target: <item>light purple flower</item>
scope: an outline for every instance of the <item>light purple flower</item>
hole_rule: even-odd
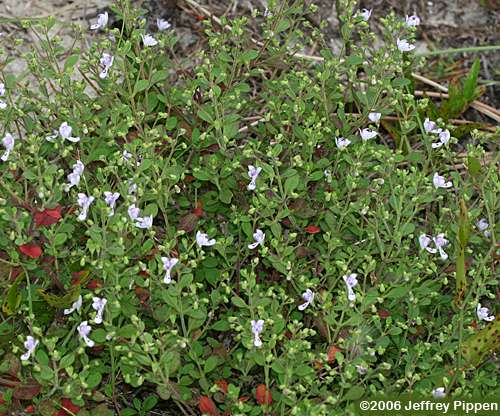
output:
[[[490,237],[491,235],[491,233],[488,229],[490,225],[489,224],[485,218],[481,218],[476,224],[477,228],[483,233],[485,237]]]
[[[104,191],[105,200],[106,204],[110,207],[111,211],[108,215],[111,216],[115,215],[114,214],[114,210],[116,202],[119,199],[120,195],[118,192],[113,193],[108,191]]]
[[[108,22],[108,12],[103,13],[98,15],[97,23],[90,26],[90,29],[93,30],[101,29],[106,27]]]
[[[381,113],[375,112],[370,112],[368,116],[369,120],[375,123],[378,123],[381,117]]]
[[[447,253],[444,252],[443,247],[445,247],[449,244],[449,240],[445,239],[445,233],[441,233],[434,237],[433,240],[438,250],[440,255],[443,260],[446,260],[448,257]]]
[[[72,137],[71,135],[72,131],[72,127],[68,125],[68,123],[67,122],[63,122],[60,127],[59,129],[59,133],[63,139],[70,140],[68,141],[74,142],[78,142],[80,141],[80,137]]]
[[[90,325],[88,325],[87,321],[83,321],[77,328],[77,330],[80,336],[81,336],[88,347],[92,347],[95,345],[94,341],[93,341],[88,337],[92,329]]]
[[[89,208],[95,198],[92,196],[88,196],[84,193],[78,193],[78,198],[77,202],[81,209],[81,211],[78,217],[79,220],[82,221],[86,220],[88,213]]]
[[[27,336],[24,345],[27,351],[19,358],[23,361],[27,361],[34,352],[39,342],[38,340],[31,336]]]
[[[133,156],[132,153],[128,152],[127,150],[123,150],[122,156],[125,161],[129,161],[132,157]]]
[[[402,52],[408,52],[413,50],[414,48],[415,50],[415,45],[410,44],[407,40],[398,38],[397,41],[397,45],[398,49]]]
[[[158,17],[156,22],[157,24],[158,30],[163,31],[169,29],[171,26],[171,24],[166,20],[159,18]]]
[[[179,261],[177,258],[173,258],[161,257],[161,259],[163,263],[163,268],[166,273],[164,277],[164,283],[168,284],[171,283],[171,272],[173,268],[178,262]]]
[[[369,9],[369,10],[365,8],[358,12],[360,16],[361,16],[364,21],[368,21],[370,18],[372,13],[372,9]]]
[[[212,246],[216,244],[216,240],[214,239],[208,239],[208,235],[206,233],[202,233],[199,231],[197,231],[196,236],[196,241],[199,247],[208,246]]]
[[[438,134],[439,136],[439,142],[433,143],[431,144],[432,148],[438,148],[442,146],[447,144],[450,139],[451,136],[449,131],[447,130],[442,131],[444,130],[438,129],[440,130]]]
[[[153,223],[153,215],[151,215],[144,217],[140,217],[136,219],[135,226],[142,229],[149,229],[152,227]]]
[[[341,149],[345,148],[352,143],[351,142],[351,141],[342,137],[335,137],[335,141],[337,148]]]
[[[362,365],[355,365],[356,369],[358,373],[358,374],[363,375],[367,373],[368,369]]]
[[[363,130],[359,129],[360,135],[363,141],[366,141],[371,139],[377,136],[378,133],[368,128],[364,128]]]
[[[419,25],[420,25],[420,19],[417,15],[413,15],[411,16],[406,16],[406,25],[409,27],[415,27]]]
[[[436,189],[441,188],[449,188],[453,186],[452,182],[450,181],[446,181],[444,177],[439,175],[437,172],[436,172],[433,177],[433,182],[434,186]]]
[[[430,120],[429,118],[426,118],[423,124],[424,126],[425,131],[428,133],[436,133],[436,134],[440,133],[441,130],[437,128],[437,126],[435,122]]]
[[[421,249],[424,249],[433,255],[439,251],[440,257],[445,261],[448,257],[447,253],[442,249],[447,246],[449,242],[445,237],[445,233],[441,233],[434,237],[430,237],[425,234],[419,235],[419,242]],[[435,244],[436,248],[430,246],[432,242]]]
[[[72,173],[67,176],[67,178],[69,182],[68,186],[68,190],[72,187],[78,185],[79,183],[84,170],[84,166],[82,162],[78,159],[74,165],[73,164],[73,169]]]
[[[107,299],[105,298],[93,297],[93,303],[92,305],[93,309],[97,311],[96,318],[95,316],[94,322],[97,324],[101,324],[103,320],[102,318],[104,310],[105,307],[107,303]]]
[[[305,309],[313,302],[315,294],[314,293],[311,289],[307,289],[302,295],[302,299],[303,298],[305,302],[297,307],[299,308],[298,309],[302,311]]]
[[[75,302],[74,302],[70,308],[66,309],[63,310],[64,315],[68,315],[75,311],[75,310],[78,311],[81,309],[82,305],[82,298],[81,294]]]
[[[141,35],[143,42],[144,46],[150,47],[158,44],[158,41],[152,36],[148,34],[144,35]]]
[[[255,242],[248,245],[248,248],[251,249],[255,249],[258,245],[262,245],[264,241],[265,237],[265,233],[260,230],[261,229],[256,229],[255,233],[253,233],[253,237],[255,241]]]
[[[5,94],[5,85],[2,83],[0,83],[0,97],[3,97]],[[7,103],[4,101],[0,99],[0,109],[4,110],[3,109],[7,108]]]
[[[343,276],[343,279],[346,284],[348,293],[348,298],[351,302],[355,301],[356,297],[355,293],[354,293],[353,289],[357,284],[358,283],[357,279],[357,275],[356,273],[352,273],[352,274]]]
[[[253,320],[251,322],[252,332],[254,336],[254,346],[258,348],[262,346],[262,342],[260,338],[260,334],[263,330],[264,322],[265,321],[261,319],[257,321]]]
[[[15,140],[13,136],[9,133],[6,133],[6,134],[2,140],[2,144],[5,149],[6,149],[2,156],[0,158],[3,162],[6,162],[11,152],[12,152],[14,148]]]
[[[261,167],[257,167],[257,168],[252,165],[248,165],[248,175],[251,180],[251,181],[247,187],[248,190],[255,190],[256,186],[256,180],[258,177],[262,169]]]
[[[103,79],[107,77],[108,75],[109,70],[113,64],[114,58],[111,54],[105,53],[103,53],[101,57],[100,62],[101,70],[99,74],[99,78]]]
[[[434,389],[432,392],[433,397],[436,398],[443,398],[446,396],[445,389],[444,387],[441,387]]]
[[[493,321],[495,318],[495,316],[493,315],[489,315],[489,309],[486,307],[482,307],[480,302],[479,304],[478,302],[476,309],[476,313],[479,320],[483,320],[489,322]]]

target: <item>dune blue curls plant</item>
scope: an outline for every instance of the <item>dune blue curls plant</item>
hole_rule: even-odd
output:
[[[197,21],[204,47],[189,55],[178,46],[174,21],[156,20],[122,0],[83,29],[75,27],[75,42],[68,46],[55,33],[55,18],[21,22],[38,42],[23,55],[28,69],[25,75],[10,72],[10,57],[2,46],[0,60],[0,294],[1,298],[0,357],[1,413],[33,407],[43,416],[69,411],[78,415],[146,414],[150,409],[185,415],[315,415],[348,414],[358,399],[374,395],[421,394],[429,397],[499,395],[494,356],[499,320],[496,296],[498,160],[491,148],[499,132],[456,126],[429,98],[416,98],[412,74],[422,63],[413,50],[420,17],[390,14],[376,8],[360,10],[353,0],[337,0],[343,47],[335,53],[307,18],[317,7],[300,1],[270,1],[268,10],[255,10],[251,17]],[[383,27],[381,46],[375,46],[374,19]],[[312,58],[305,53],[314,43],[320,52]],[[261,31],[250,35],[249,24],[257,24]]]

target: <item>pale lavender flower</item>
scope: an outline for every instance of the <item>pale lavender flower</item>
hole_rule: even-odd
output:
[[[483,233],[485,237],[489,237],[491,236],[491,232],[488,229],[490,225],[489,224],[485,218],[481,218],[476,224],[477,228]]]
[[[449,244],[449,240],[445,239],[445,233],[441,233],[434,237],[433,240],[438,250],[440,255],[443,260],[446,260],[448,257],[447,253],[444,252],[443,247],[445,247]]]
[[[141,35],[143,42],[144,46],[150,47],[158,44],[158,41],[152,36],[148,34],[144,35]]]
[[[158,30],[163,31],[169,29],[171,26],[171,24],[166,20],[159,18],[158,17],[156,22],[157,24]]]
[[[257,168],[252,165],[248,165],[248,175],[251,180],[247,187],[248,190],[255,190],[256,186],[256,180],[258,177],[262,169],[261,167],[257,167]]]
[[[351,142],[351,141],[342,137],[335,137],[335,141],[337,148],[341,149],[345,148],[352,143]]]
[[[6,162],[11,152],[12,152],[14,148],[15,140],[13,136],[9,133],[6,133],[6,134],[2,140],[2,144],[5,149],[6,149],[2,156],[0,158],[3,162]]]
[[[442,131],[444,130],[438,129],[440,130],[438,134],[439,136],[439,142],[433,143],[431,144],[432,148],[438,148],[442,146],[447,144],[450,139],[451,136],[449,131],[447,130]]]
[[[372,9],[363,9],[357,13],[361,16],[364,21],[368,21],[370,18],[372,13]]]
[[[251,322],[252,332],[254,336],[254,346],[258,348],[262,346],[262,342],[260,338],[260,334],[263,330],[264,322],[265,321],[261,319],[257,321],[253,320]]]
[[[138,219],[140,214],[140,209],[133,204],[129,206],[128,210],[128,214],[131,220],[134,221]]]
[[[104,309],[107,303],[107,299],[105,298],[93,297],[93,303],[92,305],[93,309],[97,311],[96,318],[95,316],[94,322],[97,324],[101,324],[103,320],[103,315]]]
[[[90,28],[92,30],[102,29],[106,27],[108,22],[108,12],[104,12],[106,13],[99,14],[98,17],[97,22],[96,24],[92,24]]]
[[[173,258],[161,257],[161,259],[163,263],[163,268],[166,273],[164,277],[164,283],[168,284],[171,283],[171,272],[174,267],[178,262],[179,261],[177,258]]]
[[[302,295],[302,297],[305,302],[302,304],[298,306],[298,309],[302,311],[305,309],[313,302],[315,294],[314,293],[311,289],[307,289]]]
[[[31,336],[27,336],[24,345],[27,351],[19,358],[23,361],[27,361],[34,352],[39,342],[38,340]]]
[[[448,257],[447,253],[442,249],[447,246],[449,242],[445,237],[445,233],[441,233],[434,237],[430,237],[425,234],[419,235],[419,243],[421,248],[424,249],[433,255],[439,251],[440,257],[445,261]],[[435,244],[436,248],[430,247],[432,241]]]
[[[411,16],[406,16],[406,25],[409,27],[415,27],[419,25],[420,25],[420,19],[417,15],[413,15]]]
[[[369,120],[375,123],[378,123],[381,117],[381,113],[375,112],[370,112],[368,116]]]
[[[83,321],[77,328],[77,330],[79,334],[82,338],[88,347],[92,347],[95,345],[94,341],[93,341],[88,337],[92,329],[90,325],[89,326],[87,321]]]
[[[272,14],[268,8],[266,7],[263,14],[264,17],[271,17],[272,15]]]
[[[476,313],[479,320],[483,320],[489,322],[493,321],[495,318],[495,316],[493,315],[489,315],[489,309],[486,307],[482,307],[480,302],[479,304],[478,302],[476,309]]]
[[[84,221],[87,217],[89,208],[95,198],[92,196],[88,196],[84,193],[78,193],[78,198],[77,202],[81,209],[81,211],[78,217],[79,221]]]
[[[368,369],[365,367],[361,365],[357,365],[355,366],[358,373],[358,374],[363,375],[367,373]]]
[[[431,241],[432,243],[432,238],[431,238],[425,234],[423,234],[419,236],[419,243],[421,248],[427,250],[428,252],[433,254],[437,253],[437,249],[430,247]]]
[[[79,183],[84,170],[84,164],[79,160],[78,159],[74,165],[73,164],[73,169],[72,173],[67,176],[67,178],[69,182],[68,186],[68,190],[72,187],[78,185]]]
[[[216,244],[216,240],[214,239],[208,239],[208,235],[206,233],[202,233],[199,231],[197,231],[196,236],[196,241],[199,247],[208,246],[212,246]]]
[[[413,50],[414,48],[415,50],[415,45],[410,44],[407,40],[398,38],[397,41],[397,45],[398,49],[402,52],[408,52]]]
[[[68,141],[74,142],[78,142],[80,141],[80,137],[73,137],[71,136],[72,132],[72,127],[68,125],[68,123],[67,122],[63,122],[60,127],[59,129],[59,133],[63,139],[70,140]]]
[[[378,133],[368,128],[364,128],[363,130],[359,129],[360,135],[363,141],[366,141],[371,139],[377,136]]]
[[[453,186],[452,182],[450,181],[446,181],[444,177],[439,175],[437,172],[434,174],[433,181],[434,186],[436,189],[441,188],[449,188]]]
[[[68,315],[75,311],[75,310],[78,311],[81,309],[82,305],[82,298],[81,294],[75,302],[74,302],[70,308],[66,309],[63,310],[64,315]]]
[[[101,57],[100,62],[101,70],[99,74],[99,78],[103,79],[107,77],[110,69],[113,64],[114,58],[111,54],[105,53],[103,53]]]
[[[113,193],[108,191],[104,191],[105,200],[106,204],[110,207],[111,211],[108,215],[111,216],[115,215],[114,214],[114,210],[116,202],[119,199],[120,195],[118,192]]]
[[[5,85],[2,83],[0,83],[0,97],[3,97],[5,94]],[[0,109],[4,110],[3,109],[7,108],[7,103],[4,101],[0,99]]]
[[[133,156],[132,153],[131,153],[126,150],[124,150],[122,154],[123,158],[125,161],[129,161],[132,157]]]
[[[441,387],[434,389],[432,392],[433,397],[436,398],[443,398],[446,396],[445,389],[444,387]]]
[[[352,273],[352,274],[343,276],[343,279],[346,284],[348,293],[348,298],[351,302],[355,301],[356,297],[355,293],[354,293],[353,289],[357,284],[358,283],[357,279],[357,275],[356,273]]]
[[[437,128],[437,126],[435,122],[430,120],[429,118],[426,118],[423,124],[424,126],[425,131],[428,133],[433,133],[437,134],[440,133],[441,130]]]
[[[135,226],[142,229],[148,229],[152,227],[153,223],[153,215],[151,215],[144,217],[140,217],[136,219]]]
[[[255,233],[253,233],[253,237],[255,241],[255,242],[248,245],[248,248],[251,249],[255,249],[258,245],[262,245],[264,241],[265,237],[265,233],[260,230],[261,229],[256,229]]]

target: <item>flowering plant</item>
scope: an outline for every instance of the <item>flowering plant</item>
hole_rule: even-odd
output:
[[[206,20],[207,49],[189,57],[195,63],[187,71],[176,53],[177,39],[171,23],[162,18],[147,27],[144,13],[123,0],[91,22],[92,40],[89,49],[65,48],[59,38],[50,35],[54,20],[25,22],[26,28],[46,40],[25,56],[34,83],[8,72],[6,57],[0,65],[0,279],[3,316],[0,371],[17,380],[8,385],[8,408],[30,399],[46,416],[74,407],[105,415],[111,402],[124,414],[144,414],[162,401],[184,414],[194,414],[196,406],[203,414],[300,414],[325,415],[353,409],[353,401],[375,393],[397,394],[412,392],[441,397],[455,390],[467,394],[499,391],[489,378],[496,367],[488,351],[476,354],[476,335],[497,329],[494,277],[498,168],[485,156],[493,135],[473,130],[466,148],[457,146],[459,131],[447,117],[439,117],[428,98],[416,98],[411,73],[419,66],[414,44],[420,17],[387,15],[376,8],[358,10],[353,0],[338,1],[344,47],[338,55],[332,53],[306,18],[316,7],[297,0],[291,8],[275,1],[254,16],[261,26],[262,42],[254,40],[247,29],[248,18],[221,19],[221,28]],[[383,26],[385,43],[376,48],[370,26],[376,18]],[[314,63],[299,52],[313,43],[324,46]],[[111,28],[111,18],[121,22],[121,29]]]

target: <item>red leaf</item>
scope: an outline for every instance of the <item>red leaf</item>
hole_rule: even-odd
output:
[[[49,226],[58,222],[61,218],[62,207],[58,206],[54,209],[46,209],[43,211],[36,212],[34,216],[36,228],[37,227]]]
[[[215,416],[219,415],[219,413],[213,401],[207,396],[201,396],[199,399],[199,409],[202,414],[207,414],[211,416]]]
[[[329,347],[327,355],[327,362],[331,363],[332,362],[334,361],[338,352],[341,352],[341,350],[334,345],[333,345]]]
[[[40,257],[42,253],[42,249],[36,244],[32,243],[28,244],[26,244],[19,246],[19,248],[20,252],[34,259]]]
[[[385,319],[391,316],[390,312],[389,312],[385,310],[378,310],[378,312],[377,312],[380,318]]]
[[[30,384],[19,385],[15,387],[13,393],[13,397],[18,400],[30,400],[41,392],[41,387],[32,380],[31,380]]]
[[[227,394],[228,392],[228,384],[226,380],[219,380],[215,382],[215,383],[224,394]]]
[[[203,205],[202,201],[198,201],[196,205],[196,207],[193,211],[193,214],[197,216],[197,217],[201,217],[203,214]]]
[[[93,290],[94,290],[103,286],[103,282],[98,280],[92,279],[91,279],[87,286],[88,289]]]
[[[316,234],[320,232],[321,231],[320,227],[314,225],[310,225],[304,228],[304,229],[307,233],[312,234]]]
[[[25,413],[30,414],[34,414],[35,412],[35,407],[32,405],[28,405],[30,406],[27,406],[24,410]]]
[[[80,410],[80,407],[73,404],[70,399],[66,398],[63,398],[61,401],[61,406],[66,410],[71,412],[72,413],[64,412],[68,415],[72,414],[70,413],[77,414],[78,414]]]
[[[269,389],[267,389],[265,384],[261,384],[257,386],[257,387],[255,396],[258,403],[262,405],[267,404],[269,405],[272,404],[272,395]]]

